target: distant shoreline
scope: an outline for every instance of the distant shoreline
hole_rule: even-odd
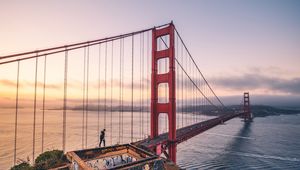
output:
[[[295,107],[296,108],[284,107],[276,107],[264,105],[253,105],[251,106],[251,110],[252,112],[254,117],[262,117],[278,115],[283,115],[300,114],[300,109]],[[185,113],[200,112],[204,115],[213,116],[221,115],[222,114],[213,112],[214,109],[210,106],[200,106],[196,109],[192,106],[187,106],[189,107],[183,108]],[[149,107],[133,107],[133,111],[131,107],[132,106],[123,106],[123,110],[120,110],[120,106],[116,106],[111,109],[111,107],[107,105],[106,110],[106,111],[119,112],[121,111],[126,112],[132,112],[130,111],[137,112],[148,112],[150,111]],[[79,111],[84,109],[81,107],[70,107],[66,109],[68,110]],[[237,110],[241,108],[241,106],[233,105],[232,106],[228,106],[228,108],[233,110]],[[95,106],[91,106],[88,110],[89,111],[98,111],[98,107],[95,108]],[[46,109],[49,110],[64,110],[61,108],[53,108],[51,109]],[[99,108],[99,111],[105,111],[105,110],[104,106]],[[181,109],[179,109],[179,113],[183,111]]]
[[[265,105],[252,105],[251,107],[251,111],[254,117],[264,117],[268,116],[285,115],[300,114],[300,108],[296,107],[287,107],[281,106],[277,107]],[[215,116],[221,115],[224,113],[220,112],[217,112],[215,108],[211,106],[186,106],[188,107],[180,108],[176,111],[181,114],[182,112],[187,114],[200,112],[200,115]],[[122,107],[122,109],[118,106],[113,106],[112,109],[109,105],[105,108],[102,104],[99,108],[99,111],[103,112],[103,111],[112,112],[145,112],[150,112],[150,108],[147,106],[142,107],[136,106],[132,107],[127,105]],[[72,107],[68,107],[67,110],[74,111],[80,111],[84,110],[82,106],[74,106]],[[229,109],[234,111],[238,111],[242,109],[240,105],[232,105],[227,107]],[[98,106],[94,105],[90,105],[88,109],[88,111],[94,112],[98,112]],[[57,108],[53,107],[54,108],[48,108],[44,110],[63,110],[62,106]],[[16,108],[11,106],[5,106],[7,107],[2,107],[0,108],[4,110],[9,109],[14,109]],[[28,107],[19,107],[19,109],[25,109]],[[41,110],[43,109],[39,107],[36,109]]]

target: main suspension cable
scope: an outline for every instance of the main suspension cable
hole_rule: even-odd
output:
[[[191,59],[196,67],[198,71],[209,88],[211,92],[212,92],[219,102],[224,108],[227,108],[222,102],[211,87],[210,85],[200,70],[198,66],[192,56],[184,42],[176,28],[174,26],[175,31],[177,35],[180,39],[188,54]]]
[[[196,85],[197,90],[204,96],[209,103],[218,109],[219,109],[217,106],[212,103],[212,102],[201,90],[195,83],[192,79],[188,74],[187,72],[179,62],[176,57],[175,60],[179,65],[180,67],[192,83],[195,87]],[[160,37],[160,38],[165,45],[167,47],[168,47],[165,41]],[[186,52],[189,54],[189,53],[187,50]],[[180,37],[178,34],[179,38],[180,38]],[[183,42],[182,43],[184,46]]]
[[[107,42],[119,39],[132,36],[138,34],[152,30],[154,28],[147,28],[149,29],[144,29],[142,30],[124,34],[98,39],[90,41],[83,42],[66,45],[50,48],[43,49],[39,50],[32,51],[21,53],[13,54],[5,56],[0,57],[0,60],[22,56],[31,54],[35,54],[39,53],[40,55],[35,56],[37,57],[43,56],[46,55],[50,55],[47,53],[42,53],[45,52],[50,51],[54,51],[54,52],[50,54],[53,54],[66,51],[66,48],[68,48],[68,51],[89,46],[94,45],[101,43]],[[163,27],[170,24],[171,23],[166,23],[168,24],[165,24],[157,26],[155,27],[158,28]],[[55,51],[53,50],[58,50],[60,49],[64,49],[59,51]],[[23,60],[21,59],[16,59],[19,60]],[[30,58],[25,58],[28,59]],[[0,64],[2,64],[1,62]],[[81,47],[78,47],[79,46]]]

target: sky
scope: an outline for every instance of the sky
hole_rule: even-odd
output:
[[[241,96],[245,90],[257,100],[252,103],[268,104],[264,97],[259,100],[259,96],[267,96],[278,101],[292,99],[297,106],[300,95],[300,1],[294,0],[275,0],[271,1],[263,0],[240,1],[230,0],[198,0],[182,1],[176,0],[156,1],[140,1],[136,0],[122,1],[103,1],[99,0],[75,1],[68,0],[64,1],[55,0],[47,1],[29,1],[1,0],[0,5],[0,56],[78,42],[91,40],[126,33],[167,23],[173,21],[175,25],[199,67],[218,95],[232,103],[237,102],[238,98],[228,98],[232,96]],[[15,80],[15,65],[1,66],[0,82],[2,98],[15,98],[15,84],[11,80]],[[62,77],[54,72],[50,81],[54,90],[57,84],[61,82]],[[25,72],[33,71],[32,64],[24,62],[22,69],[23,78],[26,77]],[[28,94],[32,95],[32,90],[24,90],[24,97]],[[32,81],[27,80],[25,84],[32,87]],[[74,61],[74,65],[83,61],[79,59]],[[3,90],[11,86],[11,90]]]

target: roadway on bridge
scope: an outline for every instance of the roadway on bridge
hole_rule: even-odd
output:
[[[225,122],[233,118],[241,116],[244,113],[230,113],[232,114],[227,114],[208,120],[184,127],[176,130],[176,141],[173,141],[178,144],[187,140],[207,130]],[[148,138],[144,140],[137,142],[136,144],[144,147],[151,148],[156,146],[160,144],[166,144],[169,142],[168,139],[168,133],[164,133],[152,139]]]

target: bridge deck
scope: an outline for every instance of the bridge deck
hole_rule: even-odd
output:
[[[188,126],[178,129],[177,128],[176,135],[176,141],[174,141],[178,144],[191,138],[213,127],[223,123],[233,118],[240,116],[243,113],[233,113],[229,114],[223,115],[222,116],[208,120],[201,122]],[[168,133],[164,133],[152,139],[148,138],[144,140],[137,142],[136,144],[149,148],[151,148],[157,145],[162,144],[166,144],[168,141]]]

